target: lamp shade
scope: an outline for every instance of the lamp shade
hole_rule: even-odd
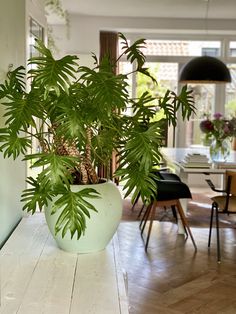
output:
[[[200,56],[202,57],[197,57],[189,61],[183,68],[181,72],[179,77],[179,81],[183,83],[226,83],[231,82],[231,76],[229,71],[226,65],[220,60],[216,58],[208,56]]]

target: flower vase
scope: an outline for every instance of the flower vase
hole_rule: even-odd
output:
[[[230,153],[230,150],[231,144],[229,140],[230,139],[224,138],[226,139],[216,140],[218,139],[213,140],[210,146],[210,156],[213,162],[225,162]]]

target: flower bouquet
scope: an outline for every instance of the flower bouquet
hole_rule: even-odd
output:
[[[231,145],[230,141],[236,134],[236,118],[234,117],[230,119],[226,119],[221,113],[215,113],[212,119],[207,115],[205,115],[205,119],[201,121],[200,126],[201,131],[205,134],[205,142],[210,145],[210,156],[213,161],[225,161],[229,154]]]

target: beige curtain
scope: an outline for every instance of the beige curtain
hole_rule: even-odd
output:
[[[100,61],[107,54],[113,63],[117,58],[118,54],[118,33],[114,32],[102,31],[100,33]],[[98,169],[98,173],[99,177],[104,178],[108,178],[112,179],[114,173],[116,169],[116,164],[117,164],[116,160],[116,156],[115,152],[114,152],[111,159],[110,165],[109,167],[99,166]],[[118,183],[118,178],[116,178],[114,182]],[[114,72],[116,73],[118,69],[114,68]]]
[[[108,55],[113,62],[117,59],[118,49],[118,33],[114,32],[101,31],[100,34],[100,60],[106,55]]]

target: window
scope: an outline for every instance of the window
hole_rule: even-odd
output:
[[[236,57],[236,41],[230,41],[229,46],[229,56],[234,57]]]
[[[221,43],[218,41],[202,41],[170,40],[146,40],[147,47],[143,49],[143,53],[148,56],[148,55],[165,56],[194,56],[209,55],[220,56],[220,51]]]
[[[215,86],[212,84],[192,84],[188,87],[193,90],[193,93],[196,110],[196,114],[192,115],[192,116],[188,122],[186,122],[186,146],[188,147],[192,145],[201,145],[203,142],[202,132],[200,130],[199,125],[205,114],[210,114],[210,115],[214,112],[215,94]]]
[[[121,39],[119,39],[118,46],[118,54],[120,55],[122,52],[123,51],[122,48],[124,44],[124,41]],[[131,42],[129,39],[128,39],[127,40],[129,46]]]
[[[236,116],[236,64],[229,64],[228,66],[230,70],[232,81],[230,84],[226,84],[226,94],[225,111],[225,115],[228,117]]]
[[[123,62],[119,62],[119,67],[118,72],[122,74],[128,74],[128,92],[131,97],[132,97],[133,93],[134,95],[133,89],[133,85],[132,74],[130,74],[128,73],[132,73],[132,67],[131,63],[121,61]],[[130,115],[132,114],[131,109],[132,108],[127,107],[125,114]]]
[[[34,48],[35,44],[35,39],[38,39],[42,41],[44,40],[44,28],[32,18],[30,16],[29,25],[29,54],[30,58],[34,57],[39,55],[38,51]],[[32,154],[38,152],[40,149],[40,145],[33,137],[32,139],[32,144],[30,153]],[[41,126],[41,122],[38,118],[36,128],[40,128]],[[31,125],[31,132],[33,133],[35,131],[33,127]]]
[[[29,31],[30,41],[29,52],[30,58],[35,56],[38,55],[38,54],[34,47],[35,45],[35,39],[38,39],[42,41],[44,40],[44,31],[43,27],[39,24],[32,18],[30,18],[30,26]]]
[[[236,48],[230,48],[230,55],[234,57],[236,56]]]
[[[213,56],[211,57],[216,57],[220,55],[220,51],[219,48],[210,48],[204,47],[206,48],[202,48],[202,55]]]
[[[156,62],[148,62],[144,65],[149,69],[150,74],[157,80],[158,84],[154,84],[151,79],[139,73],[137,76],[137,95],[140,96],[143,92],[147,90],[155,97],[162,97],[167,89],[171,89],[172,90],[177,91],[178,69],[178,63]]]
[[[147,67],[150,68],[151,74],[158,80],[158,87],[154,87],[153,84],[141,75],[134,76],[129,79],[133,82],[131,91],[133,96],[141,93],[144,89],[148,89],[152,94],[157,97],[163,93],[167,88],[176,91],[181,87],[178,84],[178,70],[193,57],[205,55],[216,57],[220,57],[224,61],[223,56],[236,57],[236,41],[228,41],[225,37],[220,40],[215,40],[211,35],[211,40],[198,40],[186,39],[182,40],[162,39],[146,39],[147,47],[142,49],[146,57]],[[215,112],[221,112],[226,115],[236,115],[236,58],[234,63],[232,62],[229,66],[232,78],[232,83],[224,85],[206,84],[197,84],[189,86],[193,91],[197,113],[191,117],[190,121],[184,125],[179,120],[179,137],[176,142],[178,146],[187,147],[194,145],[199,145],[203,144],[203,139],[199,128],[199,124],[205,112],[212,115]],[[136,37],[132,33],[132,38]],[[229,42],[228,47],[226,42]]]

